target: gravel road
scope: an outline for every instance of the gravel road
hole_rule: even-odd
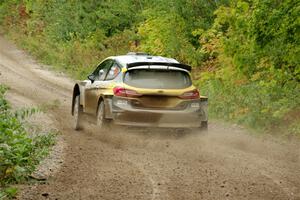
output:
[[[10,86],[9,96],[11,100],[23,105],[49,105],[56,104],[47,113],[49,119],[61,133],[61,139],[64,145],[60,167],[48,177],[46,182],[33,183],[22,187],[23,191],[17,199],[49,199],[68,200],[85,199],[124,200],[128,199],[163,200],[194,200],[245,199],[300,200],[300,146],[299,141],[289,141],[265,135],[261,136],[253,134],[236,126],[212,122],[208,134],[194,133],[182,134],[164,130],[142,130],[118,129],[108,133],[100,133],[92,123],[85,123],[85,129],[79,132],[74,131],[71,126],[72,118],[70,114],[71,92],[74,81],[59,73],[51,72],[37,63],[27,55],[2,37],[0,37],[0,82]]]

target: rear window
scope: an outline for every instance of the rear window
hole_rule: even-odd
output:
[[[134,69],[136,70],[131,70],[125,73],[124,83],[128,84],[128,85],[140,88],[155,89],[182,89],[191,86],[191,81],[190,77],[188,73],[182,71],[168,70],[138,69]]]

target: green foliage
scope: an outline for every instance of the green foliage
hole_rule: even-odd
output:
[[[16,197],[18,191],[17,188],[13,187],[7,187],[9,188],[5,188],[2,192],[0,189],[0,198],[1,200],[6,199],[12,199]]]
[[[26,109],[12,113],[10,110],[9,104],[7,102],[4,98],[4,94],[7,89],[2,85],[0,85],[0,187],[5,189],[2,192],[0,189],[0,195],[6,195],[9,197],[13,196],[17,192],[12,188],[5,188],[9,183],[16,183],[24,181],[30,174],[35,168],[35,167],[44,156],[47,155],[49,146],[53,145],[54,141],[54,134],[41,135],[32,137],[28,134],[24,128],[24,123],[20,120],[36,112],[36,109]]]
[[[229,7],[221,7],[215,12],[217,17],[212,28],[202,35],[207,38],[208,43],[216,48],[210,51],[202,50],[209,56],[205,56],[207,59],[213,51],[214,53],[214,62],[217,63],[214,71],[202,79],[200,83],[203,87],[205,92],[210,96],[211,101],[210,112],[216,117],[233,120],[239,123],[258,128],[277,128],[281,126],[288,126],[300,122],[299,108],[300,106],[300,81],[299,77],[300,63],[299,57],[300,37],[300,17],[299,13],[300,5],[300,1],[287,0],[276,2],[269,0],[261,1],[257,0],[249,1],[240,0],[232,2]],[[292,119],[288,118],[296,109],[297,115]],[[293,133],[300,129],[294,128],[289,132]],[[207,43],[203,46],[209,46]]]
[[[283,88],[274,81],[269,82],[263,81],[259,81],[244,83],[238,83],[237,80],[229,80],[228,77],[219,78],[213,77],[206,82],[202,82],[202,91],[207,94],[211,98],[210,103],[210,112],[215,117],[233,121],[253,127],[259,128],[278,125],[282,125],[287,122],[282,119],[300,105],[300,96],[299,92],[300,88],[296,83],[291,82]]]
[[[300,24],[299,19],[300,3],[292,0],[286,0],[282,2],[275,2],[271,0],[261,1],[244,1],[240,0],[226,8],[222,7],[216,11],[217,17],[215,25],[216,30],[222,33],[225,53],[233,58],[234,65],[246,75],[250,78],[253,74],[263,71],[267,71],[271,65],[277,69],[282,69],[288,73],[292,73],[294,77],[299,79],[299,66],[300,60],[299,56],[300,50]]]
[[[36,108],[23,108],[18,110],[14,113],[14,117],[20,120],[23,120],[31,116],[36,113],[40,112],[40,109]]]
[[[176,57],[177,59],[191,63],[197,59],[196,50],[188,40],[186,33],[186,29],[184,20],[179,16],[175,14],[167,13],[161,13],[161,15],[154,17],[149,17],[144,23],[139,26],[138,33],[141,38],[141,45],[140,50],[151,53],[155,55],[162,55],[170,57]]]
[[[13,24],[18,24],[20,18],[19,13],[20,4],[20,0],[13,0],[9,1],[1,0],[0,3],[0,24],[8,25],[9,26]]]
[[[213,1],[196,0],[196,1],[185,0],[169,1],[159,1],[149,1],[145,4],[150,8],[146,7],[142,13],[142,15],[145,20],[138,25],[138,35],[140,36],[141,42],[139,48],[140,50],[164,56],[174,57],[183,62],[196,66],[200,65],[203,57],[202,53],[200,50],[201,44],[198,42],[199,36],[196,31],[209,28],[214,19],[213,14],[218,5],[223,5],[227,3],[227,0],[217,2]]]

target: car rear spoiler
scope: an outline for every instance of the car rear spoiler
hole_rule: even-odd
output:
[[[127,69],[128,69],[139,66],[146,66],[148,65],[149,67],[154,65],[158,66],[158,65],[160,66],[175,67],[187,70],[187,71],[191,72],[191,66],[185,64],[177,63],[173,63],[157,62],[134,62],[136,63],[131,63],[127,64]]]

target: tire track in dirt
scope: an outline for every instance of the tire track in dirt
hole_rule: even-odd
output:
[[[143,162],[141,165],[141,161],[134,160],[131,158],[132,159],[127,158],[129,162],[137,168],[148,180],[151,184],[152,192],[151,196],[151,200],[157,200],[166,199],[170,199],[165,195],[167,194],[162,195],[162,189],[158,186],[161,184],[157,181],[158,179],[158,177],[155,177],[151,174],[153,174],[153,170],[145,169],[145,166]],[[156,170],[158,170],[153,167],[150,168]],[[148,165],[147,167],[149,167]]]

